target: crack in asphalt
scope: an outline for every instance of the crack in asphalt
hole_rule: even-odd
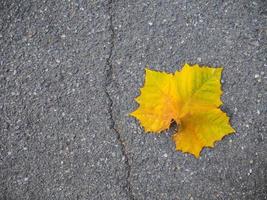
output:
[[[117,139],[121,147],[121,150],[126,168],[126,185],[124,186],[130,200],[134,200],[135,199],[132,191],[132,187],[130,181],[131,167],[128,156],[126,152],[126,147],[120,133],[116,128],[116,125],[113,114],[113,101],[108,89],[113,81],[113,74],[112,57],[114,48],[115,32],[113,24],[113,17],[112,8],[113,0],[109,0],[108,3],[109,24],[109,29],[111,33],[110,45],[110,49],[108,58],[106,60],[106,67],[105,72],[106,70],[106,77],[104,90],[108,100],[108,111],[110,119],[110,129],[112,129],[116,134],[117,135]]]

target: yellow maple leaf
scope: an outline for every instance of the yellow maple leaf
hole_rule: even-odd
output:
[[[179,127],[178,131],[172,137],[176,145],[176,150],[180,150],[183,152],[187,152],[192,154],[198,158],[203,147],[213,147],[215,141],[221,140],[224,136],[234,132],[234,130],[229,123],[229,119],[226,114],[218,108],[222,103],[220,97],[222,93],[220,81],[222,68],[214,68],[196,65],[191,66],[186,63],[181,71],[176,71],[174,74],[154,71],[146,69],[145,85],[140,89],[141,93],[135,100],[139,103],[139,108],[130,114],[138,119],[146,132],[152,132],[159,133],[164,130],[168,129],[172,120],[176,121]]]

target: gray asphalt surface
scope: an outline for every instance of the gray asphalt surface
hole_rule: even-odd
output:
[[[266,1],[208,1],[164,0],[148,1],[112,0],[92,1],[1,0],[0,5],[0,193],[0,199],[7,200],[40,199],[180,199],[226,200],[231,199],[262,200],[267,198],[266,87],[266,62],[267,6]],[[222,83],[224,92],[223,97],[224,104],[222,108],[231,118],[231,123],[237,132],[217,143],[213,149],[204,148],[199,160],[190,155],[175,151],[175,146],[171,139],[172,129],[159,135],[146,134],[135,119],[126,115],[138,107],[134,101],[143,83],[145,67],[170,72],[180,69],[185,62],[224,67]]]

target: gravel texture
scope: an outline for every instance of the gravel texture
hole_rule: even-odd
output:
[[[23,0],[1,0],[0,5],[0,163],[0,199],[7,200],[28,199],[152,199],[206,200],[228,199],[261,200],[267,199],[267,145],[266,141],[267,69],[267,51],[266,47],[267,23],[267,2],[258,0],[223,1],[155,0],[100,0],[81,1]],[[172,129],[161,134],[145,134],[138,121],[127,114],[137,108],[134,98],[139,95],[139,89],[143,84],[145,67],[162,71],[173,72],[179,69],[185,62],[211,66],[224,66],[222,82],[224,93],[222,97],[224,104],[222,108],[231,118],[231,123],[237,133],[226,137],[215,145],[214,149],[205,148],[197,160],[191,155],[175,151],[175,146],[171,139]]]

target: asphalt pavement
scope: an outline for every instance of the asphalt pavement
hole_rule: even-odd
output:
[[[151,200],[159,199],[168,200],[267,200],[267,144],[266,139],[267,69],[267,2],[263,0],[241,0],[237,1],[209,0],[198,1],[192,0],[86,0],[0,0],[0,200],[64,199]],[[138,107],[134,99],[139,93],[139,88],[143,85],[145,68],[169,72],[178,70],[186,63],[197,64],[224,68],[222,77],[223,103],[222,109],[229,115],[236,133],[228,136],[216,143],[215,148],[204,148],[199,159],[189,154],[184,154],[175,150],[175,145],[171,138],[175,126],[161,134],[146,134],[137,120],[127,115]]]

